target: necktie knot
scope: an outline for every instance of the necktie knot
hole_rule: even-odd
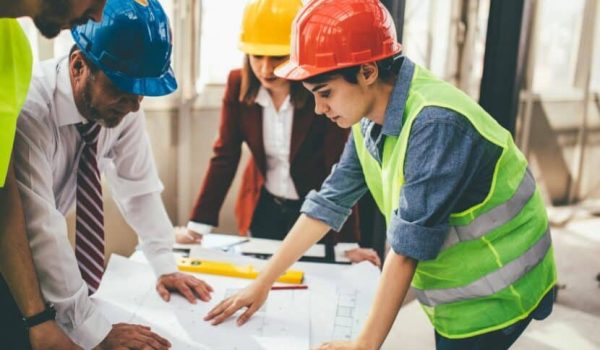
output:
[[[94,122],[90,122],[86,124],[81,123],[77,124],[77,128],[84,142],[88,145],[94,145],[98,142],[98,137],[101,126]]]

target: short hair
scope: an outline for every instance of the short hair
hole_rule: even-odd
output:
[[[360,70],[360,64],[323,73],[304,80],[302,81],[311,84],[320,84],[328,82],[338,76],[341,76],[346,81],[352,84],[358,84],[357,76]],[[398,54],[375,62],[377,65],[379,71],[379,75],[378,79],[388,82],[393,81],[396,77],[402,62],[402,54]]]
[[[99,67],[97,66],[86,57],[81,50],[75,43],[71,48],[69,52],[69,62],[70,62],[72,54],[76,51],[78,51],[82,52],[82,56],[87,65],[92,73],[96,73],[99,69]]]
[[[239,96],[239,101],[249,106],[254,104],[261,84],[259,80],[254,73],[250,65],[250,59],[247,53],[244,58],[244,62],[241,74],[241,86]],[[294,108],[299,109],[303,108],[306,105],[309,95],[308,91],[302,86],[301,82],[295,81],[290,81],[290,101]]]

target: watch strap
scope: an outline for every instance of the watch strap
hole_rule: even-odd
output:
[[[25,327],[25,329],[29,329],[40,324],[50,320],[55,320],[56,312],[52,303],[46,303],[46,309],[41,312],[31,316],[27,317],[22,317],[23,322]]]

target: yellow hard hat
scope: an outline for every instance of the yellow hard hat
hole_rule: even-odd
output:
[[[239,45],[240,50],[247,54],[265,56],[282,56],[290,54],[290,44],[292,24],[294,18],[303,5],[302,0],[249,0],[245,7],[242,22]]]

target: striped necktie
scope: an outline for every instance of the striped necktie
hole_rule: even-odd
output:
[[[84,143],[78,165],[76,198],[77,202],[76,211],[76,228],[75,253],[80,271],[83,279],[88,285],[88,293],[93,294],[99,286],[104,269],[104,226],[102,192],[99,169],[97,165],[96,152],[98,137],[101,126],[91,122],[86,124],[78,124],[77,128]]]

